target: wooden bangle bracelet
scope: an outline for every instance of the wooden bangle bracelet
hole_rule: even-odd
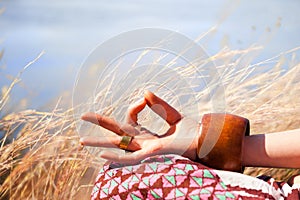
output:
[[[197,152],[199,160],[198,161],[207,166],[216,169],[232,171],[239,172],[243,172],[242,159],[244,139],[245,136],[249,136],[250,129],[249,120],[235,115],[224,113],[210,113],[203,116],[201,124],[201,134],[198,141],[198,147]]]

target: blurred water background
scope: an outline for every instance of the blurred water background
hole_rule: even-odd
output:
[[[206,32],[213,27],[217,27],[215,32],[200,42],[211,56],[225,46],[235,49],[244,49],[256,43],[265,47],[252,62],[263,60],[300,45],[300,18],[298,14],[300,7],[300,0],[259,0],[245,1],[227,0],[205,1],[158,0],[146,1],[131,0],[117,1],[91,0],[84,1],[76,0],[1,0],[0,5],[1,12],[0,19],[0,50],[5,50],[0,63],[0,88],[8,86],[12,80],[25,65],[36,57],[41,51],[45,51],[44,55],[22,74],[22,81],[13,91],[9,111],[27,108],[50,110],[54,107],[47,107],[51,102],[56,101],[61,94],[66,91],[71,93],[78,69],[91,50],[108,39],[123,32],[139,28],[152,27],[175,30],[193,39]]]

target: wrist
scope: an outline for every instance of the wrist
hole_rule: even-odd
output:
[[[171,135],[167,137],[163,138],[163,142],[167,148],[164,149],[169,153],[174,153],[178,155],[181,155],[191,160],[196,161],[197,159],[197,150],[199,135],[200,137],[199,130],[199,123],[195,120],[191,118],[187,117],[183,117],[181,121],[176,125],[176,131]]]
[[[242,160],[244,140],[245,136],[249,135],[249,120],[235,115],[220,113],[213,113],[209,114],[205,114],[202,119],[200,131],[201,131],[198,141],[197,153],[198,161],[212,168],[239,172],[243,171]]]

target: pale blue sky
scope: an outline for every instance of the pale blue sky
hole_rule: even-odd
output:
[[[245,48],[254,43],[264,44],[265,48],[257,59],[265,59],[281,52],[295,47],[300,46],[300,19],[299,14],[300,0],[264,0],[232,1],[228,0],[206,1],[161,0],[143,1],[137,0],[115,1],[91,0],[87,1],[71,0],[1,0],[0,7],[5,7],[5,11],[0,17],[0,48],[6,50],[1,65],[7,65],[7,69],[0,69],[0,87],[9,83],[4,74],[16,75],[19,70],[43,50],[47,53],[42,58],[23,74],[23,82],[26,89],[16,88],[14,95],[25,96],[29,94],[33,95],[31,108],[41,106],[64,90],[71,90],[75,79],[76,71],[92,49],[109,38],[129,30],[147,27],[159,27],[177,31],[193,39],[205,32],[214,25],[219,24],[217,33],[204,45],[209,53],[213,54],[219,51],[221,47],[221,42],[225,35],[228,39],[228,45],[233,49]]]

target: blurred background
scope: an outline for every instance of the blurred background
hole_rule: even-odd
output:
[[[260,0],[244,1],[226,0],[204,1],[157,0],[147,1],[128,0],[115,2],[100,0],[81,1],[77,0],[1,0],[0,5],[0,47],[2,58],[0,62],[0,88],[4,91],[25,65],[36,57],[40,52],[45,51],[44,55],[36,62],[23,72],[21,83],[17,85],[12,92],[7,112],[20,110],[26,108],[49,110],[54,109],[49,105],[58,100],[59,95],[68,95],[71,103],[72,88],[80,65],[92,50],[98,45],[110,38],[123,32],[139,28],[152,27],[170,29],[181,33],[191,38],[195,39],[204,34],[214,27],[216,28],[199,42],[207,51],[209,55],[213,55],[225,47],[233,49],[244,49],[254,44],[262,45],[264,48],[252,62],[259,62],[300,45],[300,18],[297,13],[300,7],[300,0]]]
[[[222,77],[226,83],[226,111],[248,118],[251,122],[251,134],[265,133],[295,129],[300,127],[299,73],[300,33],[299,0],[217,0],[213,1],[187,0],[153,0],[149,1],[133,0],[114,1],[94,0],[0,0],[0,156],[0,199],[87,199],[92,190],[94,181],[103,162],[95,162],[96,157],[84,150],[79,150],[79,140],[75,124],[78,118],[74,118],[73,113],[66,109],[71,107],[73,87],[78,70],[91,51],[100,44],[121,33],[141,28],[150,27],[168,29],[178,32],[194,40],[201,38],[198,42],[206,49],[207,53],[217,60],[221,70],[226,71]],[[294,174],[299,174],[300,170],[259,168],[247,168],[244,173],[253,176],[261,174],[270,175],[277,180],[286,180]],[[25,66],[37,57],[42,51],[44,54],[20,74]],[[263,46],[253,53],[251,46]],[[254,73],[248,73],[254,67],[248,63],[256,64]],[[14,85],[15,78],[21,78],[20,82]],[[57,109],[55,107],[61,96],[62,98]],[[296,50],[280,54],[296,47]],[[201,110],[205,112],[205,103]],[[227,49],[240,50],[242,51],[231,51]],[[282,69],[290,69],[283,73]],[[11,84],[15,87],[10,91]],[[223,52],[215,56],[219,51]],[[6,95],[10,95],[9,100]]]

